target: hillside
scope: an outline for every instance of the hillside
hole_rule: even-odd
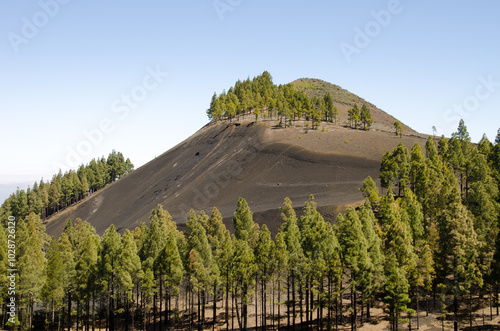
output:
[[[329,92],[335,104],[338,108],[342,121],[347,122],[347,112],[356,103],[360,108],[364,103],[370,109],[374,122],[373,129],[393,132],[394,128],[393,124],[397,119],[377,107],[373,104],[358,96],[344,89],[337,85],[326,82],[319,79],[302,78],[296,80],[291,83],[296,90],[302,91],[311,98],[316,97],[322,97]],[[407,125],[402,123],[405,133],[410,134],[416,134],[417,132]]]
[[[278,209],[286,196],[290,197],[296,208],[302,207],[310,194],[314,194],[320,210],[328,218],[332,219],[348,205],[358,204],[363,198],[358,190],[366,176],[378,177],[381,156],[388,150],[393,148],[401,141],[394,133],[377,130],[364,131],[350,129],[330,123],[323,123],[320,129],[305,133],[303,121],[296,121],[294,127],[285,129],[276,128],[277,120],[260,120],[255,124],[255,117],[251,115],[229,123],[221,121],[211,122],[185,141],[116,182],[101,190],[77,205],[61,212],[48,220],[47,233],[58,236],[69,218],[73,220],[78,217],[91,223],[101,235],[112,223],[120,232],[137,227],[141,221],[148,223],[151,210],[161,203],[182,229],[190,209],[210,211],[215,206],[220,210],[229,229],[233,229],[231,220],[239,196],[244,197],[248,202],[258,223],[266,223],[272,232],[276,231],[280,222]],[[416,141],[424,146],[426,136],[413,135],[402,137],[405,146],[412,146]]]

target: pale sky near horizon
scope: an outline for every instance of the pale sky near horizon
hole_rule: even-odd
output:
[[[463,117],[474,142],[479,141],[484,133],[493,142],[500,126],[499,3],[492,1],[428,1],[424,0],[328,1],[199,0],[195,1],[103,1],[50,0],[28,1],[6,0],[0,2],[0,149],[0,203],[18,187],[23,189],[42,178],[48,180],[61,168],[87,162],[93,158],[108,155],[113,149],[120,151],[138,167],[176,145],[206,124],[208,120],[205,113],[213,93],[228,89],[238,79],[252,78],[267,69],[276,84],[284,84],[303,77],[318,78],[338,85],[366,99],[419,132],[432,134],[432,126],[436,126],[439,134],[452,135]]]

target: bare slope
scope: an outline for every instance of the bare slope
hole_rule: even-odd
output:
[[[353,130],[325,123],[323,128],[305,134],[302,122],[297,122],[296,127],[285,129],[273,128],[276,122],[270,121],[255,123],[250,121],[253,116],[233,123],[211,123],[177,146],[73,207],[52,217],[47,224],[47,232],[52,235],[59,235],[68,219],[74,220],[78,217],[91,223],[101,235],[112,223],[121,231],[135,228],[141,221],[148,222],[151,210],[161,204],[168,210],[179,225],[185,222],[189,209],[204,210],[209,213],[214,206],[219,208],[229,228],[232,228],[231,219],[239,196],[244,197],[249,203],[257,222],[267,224],[273,232],[277,230],[279,223],[279,208],[287,196],[291,198],[295,207],[301,207],[311,194],[315,195],[316,201],[327,217],[333,217],[347,205],[359,203],[363,198],[358,190],[364,178],[370,175],[377,179],[382,153],[395,147],[400,140],[394,134],[373,130],[369,131]],[[406,136],[402,139],[408,147],[417,141],[423,145],[425,137]]]
[[[347,122],[347,113],[354,105],[356,103],[360,109],[364,103],[370,109],[372,117],[374,121],[373,129],[376,129],[390,132],[394,132],[394,122],[398,120],[394,117],[383,111],[373,104],[341,87],[318,79],[300,78],[291,83],[296,90],[302,91],[311,98],[314,97],[323,97],[325,94],[330,93],[335,105],[338,109],[343,122]],[[405,133],[410,134],[416,134],[417,132],[410,128],[407,124],[401,123],[403,125]]]

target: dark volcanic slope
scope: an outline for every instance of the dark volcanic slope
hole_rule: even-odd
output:
[[[151,210],[161,203],[178,224],[185,223],[189,209],[211,211],[212,207],[217,206],[225,219],[228,227],[233,228],[230,221],[240,195],[247,200],[258,222],[268,224],[272,232],[278,228],[279,210],[286,196],[291,197],[295,207],[303,206],[310,194],[314,194],[318,204],[329,218],[341,210],[343,205],[359,203],[362,197],[358,189],[367,175],[377,178],[381,155],[387,150],[394,148],[400,140],[395,135],[374,130],[367,132],[339,127],[332,124],[324,124],[326,130],[315,130],[306,135],[299,121],[296,128],[282,129],[272,129],[273,122],[255,123],[243,120],[237,123],[213,123],[203,128],[187,140],[128,175],[98,192],[81,203],[52,217],[47,225],[47,232],[51,235],[59,235],[68,219],[80,218],[91,223],[101,235],[112,223],[121,231],[135,228],[141,221],[148,222]],[[409,148],[416,141],[424,143],[424,137],[402,137]]]

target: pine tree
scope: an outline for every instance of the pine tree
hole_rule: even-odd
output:
[[[58,242],[59,249],[63,265],[64,270],[62,279],[64,292],[66,296],[66,302],[68,307],[67,312],[67,323],[70,323],[71,315],[71,310],[72,298],[74,294],[76,287],[76,258],[75,256],[76,250],[73,244],[73,240],[75,236],[75,230],[70,220],[68,222],[62,233],[59,237]]]
[[[21,314],[22,317],[26,317],[27,321],[23,320],[23,324],[31,329],[34,310],[34,305],[39,299],[46,277],[46,258],[44,248],[46,241],[45,227],[38,215],[32,213],[26,217],[25,222],[19,222],[16,234],[16,239],[18,255],[17,259],[18,281],[19,291],[17,291],[20,304],[27,308],[26,315]]]
[[[448,154],[448,139],[443,135],[442,135],[439,140],[438,145],[438,153],[440,157],[444,159]]]
[[[443,281],[450,276],[452,281],[449,285],[454,294],[454,305],[455,327],[457,327],[458,301],[462,295],[470,291],[473,285],[482,286],[482,276],[479,268],[477,264],[477,238],[470,215],[466,208],[462,205],[458,188],[455,178],[451,172],[446,171],[444,184],[441,191],[440,202],[442,208],[438,216],[439,246],[436,258],[438,276]]]
[[[229,295],[233,279],[234,270],[233,267],[234,260],[233,259],[234,255],[234,251],[233,242],[229,232],[229,230],[225,230],[222,241],[220,243],[220,252],[218,256],[217,262],[221,273],[221,279],[225,289],[226,302],[225,306],[226,310],[226,328],[229,329]]]
[[[348,118],[351,128],[357,128],[358,124],[358,123],[360,120],[360,111],[357,105],[358,104],[354,104],[353,108],[348,110]]]
[[[127,228],[121,239],[121,244],[122,248],[120,258],[119,275],[118,273],[120,289],[123,289],[126,293],[127,322],[132,325],[132,330],[134,327],[134,319],[132,314],[131,320],[129,320],[131,314],[130,311],[133,300],[133,292],[134,286],[138,287],[144,275],[144,273],[142,269],[137,247],[132,233]]]
[[[146,324],[146,320],[150,320],[149,319],[151,307],[151,302],[156,293],[156,282],[153,271],[151,269],[147,268],[144,273],[144,277],[142,278],[141,285],[141,296],[142,300],[141,301],[143,308],[144,313],[143,316],[144,317],[143,322],[143,326],[147,325]]]
[[[419,195],[421,191],[425,190],[426,181],[429,179],[426,176],[426,164],[425,162],[426,158],[424,153],[419,144],[415,143],[411,151],[410,158],[410,168],[409,181],[411,190],[416,194]]]
[[[239,197],[237,208],[234,214],[233,220],[236,238],[241,240],[248,241],[252,246],[256,240],[255,225],[253,221],[253,214],[250,209],[245,199]]]
[[[165,283],[168,301],[166,312],[167,324],[169,320],[168,313],[171,309],[171,298],[179,293],[179,289],[184,273],[184,268],[182,262],[181,256],[178,249],[176,241],[176,234],[172,231],[168,232],[165,246],[159,254],[155,262],[155,269],[157,269],[160,278],[160,282],[164,281]]]
[[[330,121],[332,122],[335,118],[334,110],[334,106],[332,98],[330,93],[324,94],[323,101],[325,109],[325,119],[326,121]]]
[[[392,323],[392,329],[397,331],[399,322],[407,320],[401,316],[405,312],[412,315],[413,311],[406,306],[411,302],[408,295],[409,287],[409,280],[411,277],[412,271],[416,269],[416,256],[413,250],[411,231],[410,224],[406,223],[403,216],[405,212],[401,212],[399,207],[394,200],[392,194],[391,190],[389,190],[383,201],[383,208],[381,208],[381,217],[384,230],[385,254],[386,257],[385,274],[387,281],[385,286],[386,296],[384,299],[388,305],[390,319]]]
[[[362,290],[364,295],[364,299],[366,303],[367,313],[367,318],[370,318],[370,308],[371,302],[379,290],[384,281],[384,266],[385,258],[382,245],[382,239],[379,234],[381,230],[378,225],[377,220],[373,212],[369,199],[365,199],[365,203],[359,208],[358,215],[362,225],[363,233],[367,243],[367,251],[371,262],[370,267],[367,271]]]
[[[404,196],[405,197],[398,201],[401,208],[405,213],[408,219],[407,220],[410,227],[412,239],[413,239],[413,245],[417,247],[420,245],[422,240],[424,240],[425,230],[424,217],[421,204],[419,203],[415,195],[410,189],[406,189]]]
[[[52,209],[51,213],[57,212],[59,208],[60,194],[56,184],[52,182],[49,189],[48,196],[49,201],[49,205]]]
[[[301,246],[301,239],[299,227],[298,228],[296,214],[292,206],[292,202],[289,198],[285,198],[284,203],[280,210],[281,212],[282,224],[279,231],[283,232],[288,254],[288,268],[289,268],[287,284],[288,288],[288,303],[292,302],[292,322],[295,327],[296,311],[296,299],[295,301],[296,288],[295,284],[301,279],[304,271],[304,264],[305,260],[304,253]],[[288,326],[290,326],[290,306],[288,306],[287,316],[288,318]],[[292,298],[290,298],[290,290],[291,294]]]
[[[204,305],[208,291],[212,288],[213,280],[219,278],[219,270],[212,256],[212,250],[208,241],[205,230],[202,224],[196,216],[195,212],[191,209],[187,224],[188,230],[186,234],[188,243],[189,256],[187,257],[190,280],[193,288],[199,297],[198,304],[199,302],[198,311],[199,325],[203,325],[205,313]]]
[[[410,157],[407,148],[400,142],[394,150],[392,155],[396,166],[394,176],[395,185],[397,185],[398,189],[398,193],[399,197],[404,190],[404,188],[409,184],[410,178]]]
[[[496,199],[499,193],[498,186],[489,167],[485,156],[476,152],[472,161],[472,165],[468,179],[469,193],[465,202],[468,209],[474,216],[474,228],[478,236],[481,265],[488,269],[494,249],[494,243],[498,230],[498,215],[500,211],[500,206]],[[482,272],[489,273],[484,268]]]
[[[357,318],[358,314],[357,307],[358,299],[357,295],[359,290],[358,286],[364,281],[363,276],[366,275],[366,271],[372,267],[372,263],[368,254],[368,245],[364,236],[361,222],[356,211],[350,205],[345,215],[339,215],[337,218],[336,230],[341,250],[341,260],[343,264],[344,272],[348,278],[348,282],[351,293],[351,307],[352,311],[351,318],[351,330],[357,330]]]
[[[385,266],[387,280],[385,284],[385,294],[384,301],[388,304],[389,316],[391,323],[391,330],[398,330],[398,323],[407,320],[401,317],[402,313],[409,311],[408,310],[407,306],[410,302],[408,295],[409,285],[408,281],[404,274],[404,271],[400,268],[394,255],[389,255]]]
[[[247,241],[235,238],[234,243],[234,250],[233,265],[235,286],[238,290],[240,297],[241,313],[241,317],[238,318],[240,329],[247,330],[248,320],[248,306],[250,302],[250,296],[252,292],[252,288],[254,285],[254,277],[256,270],[255,258],[252,249]],[[238,316],[239,307],[238,303],[236,303],[236,308]]]
[[[379,191],[376,185],[376,184],[371,177],[372,176],[368,176],[363,182],[363,186],[359,189],[362,193],[363,191],[363,196],[368,199],[371,205],[371,206],[375,207],[379,204],[380,200],[378,193]]]
[[[0,304],[3,305],[8,299],[8,289],[10,286],[10,281],[7,277],[7,269],[10,269],[8,258],[9,249],[13,247],[11,242],[8,241],[8,236],[11,232],[15,232],[15,229],[11,227],[10,229],[0,225]]]
[[[115,226],[111,225],[105,232],[102,237],[99,264],[99,270],[101,277],[101,282],[103,287],[106,291],[106,295],[108,304],[107,317],[109,330],[115,330],[115,292],[119,286],[119,277],[120,257],[123,247],[120,234],[116,230]]]
[[[389,188],[392,184],[394,180],[396,171],[397,169],[397,164],[395,161],[393,156],[390,151],[387,151],[382,158],[382,159],[379,178],[382,188]]]
[[[153,209],[150,215],[150,224],[146,234],[143,240],[142,245],[139,249],[139,254],[143,266],[143,270],[149,269],[153,270],[153,264],[157,256],[165,245],[166,235],[174,226],[170,214],[159,205],[158,205],[157,209]]]
[[[81,180],[81,189],[80,193],[82,197],[83,198],[87,196],[88,194],[89,188],[89,184],[87,178],[84,176]]]
[[[99,288],[97,285],[99,277],[98,272],[98,261],[100,250],[100,246],[99,237],[95,234],[95,229],[85,222],[81,225],[78,237],[78,245],[74,254],[76,262],[75,267],[75,293],[77,294],[78,308],[81,303],[85,303],[87,319],[87,326],[90,322],[90,302],[95,300],[95,294]],[[77,232],[79,226],[77,222]],[[91,311],[94,312],[94,306]]]
[[[64,275],[64,267],[59,246],[56,239],[52,237],[50,244],[46,253],[47,260],[46,271],[47,276],[41,292],[41,296],[44,302],[50,305],[50,322],[51,328],[56,330],[55,319],[55,312],[63,308],[64,304],[63,300],[65,295],[63,279]]]
[[[500,232],[499,232],[495,241],[495,248],[489,276],[489,280],[492,286],[494,287],[496,295],[496,308],[497,306],[496,314],[499,315],[499,303],[500,281]]]
[[[368,130],[371,126],[373,123],[373,119],[372,119],[370,110],[367,108],[365,104],[363,104],[363,105],[360,112],[360,119],[363,124],[364,130]]]
[[[404,131],[404,128],[399,121],[396,121],[394,122],[395,134],[400,136],[401,139]]]
[[[261,322],[262,326],[266,326],[267,306],[266,296],[267,290],[267,283],[274,270],[272,260],[275,248],[274,243],[271,238],[271,234],[266,225],[264,224],[259,234],[259,235],[254,252],[257,271],[261,287]],[[256,313],[257,315],[257,308]]]
[[[217,304],[218,292],[217,290],[220,285],[227,281],[229,277],[227,268],[228,261],[227,258],[229,258],[225,249],[228,249],[227,245],[228,245],[227,241],[231,241],[230,236],[223,222],[222,217],[218,209],[214,207],[210,216],[207,220],[206,224],[204,224],[208,240],[212,250],[212,255],[219,271],[218,277],[214,277],[212,281],[214,299],[213,312],[213,320],[215,325],[216,320]],[[229,294],[227,290],[226,295]]]
[[[495,146],[491,143],[485,133],[483,135],[479,143],[478,144],[478,148],[477,146],[479,153],[480,153],[487,157],[490,155],[494,147]]]
[[[281,294],[282,290],[281,283],[286,278],[286,274],[288,267],[289,254],[288,253],[286,243],[282,232],[277,232],[275,240],[274,263],[275,277],[277,281],[278,298],[276,299],[273,291],[273,307],[276,303],[278,307],[278,329],[280,329],[281,323],[281,307],[282,303],[281,298]],[[274,301],[277,300],[277,302]]]
[[[322,285],[324,276],[327,272],[327,262],[333,252],[334,247],[337,243],[333,243],[334,237],[330,224],[326,223],[322,216],[317,210],[317,206],[314,200],[314,196],[311,195],[309,201],[304,205],[303,213],[298,222],[299,229],[301,234],[301,244],[305,259],[304,278],[305,278],[306,320],[308,323],[312,322],[313,309],[311,309],[313,305],[313,294],[314,284],[319,288],[315,292],[322,292]]]

